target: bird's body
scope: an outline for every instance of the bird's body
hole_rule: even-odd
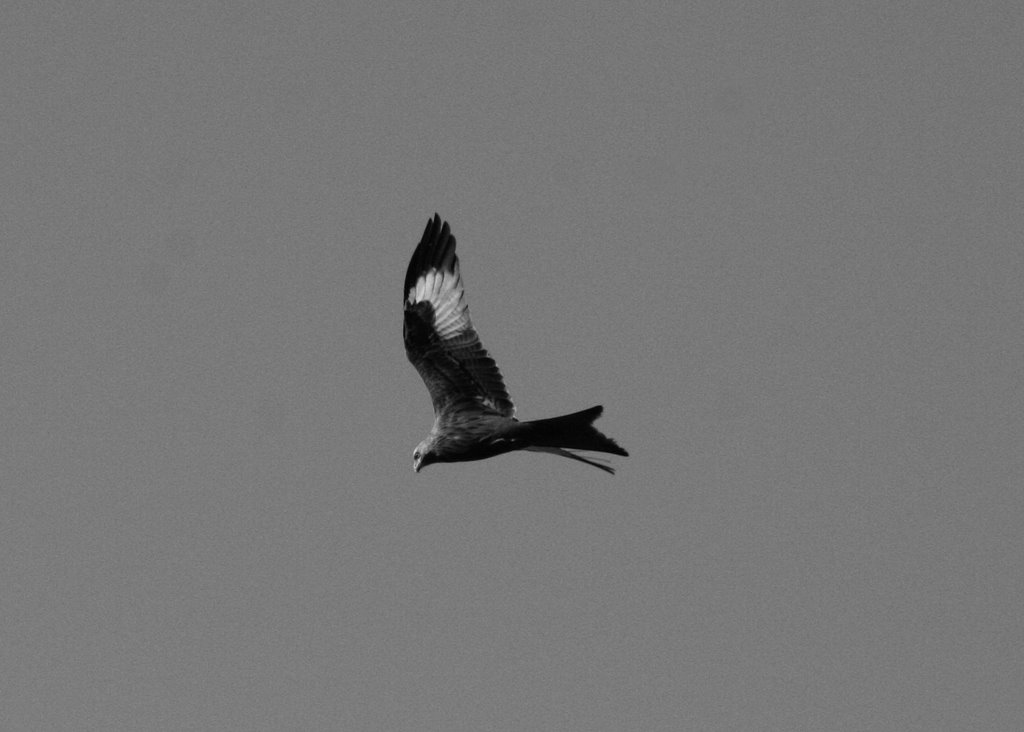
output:
[[[455,239],[437,214],[429,222],[407,268],[404,291],[404,339],[408,358],[423,378],[431,397],[436,417],[429,435],[414,451],[414,467],[417,471],[428,463],[478,460],[517,450],[550,452],[589,464],[612,473],[612,468],[569,451],[579,449],[624,455],[628,453],[592,426],[603,409],[599,406],[561,417],[523,422],[515,419],[515,410],[494,360],[486,352],[470,322],[455,250]]]

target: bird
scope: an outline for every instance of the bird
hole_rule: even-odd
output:
[[[436,213],[429,221],[408,265],[404,285],[404,343],[408,359],[418,371],[429,392],[435,416],[431,430],[413,451],[413,467],[415,472],[432,463],[475,461],[518,450],[549,453],[576,460],[614,474],[605,458],[578,455],[577,449],[625,456],[629,453],[592,425],[604,410],[601,405],[566,415],[530,421],[519,421],[495,360],[486,352],[471,322],[453,236],[449,224]]]

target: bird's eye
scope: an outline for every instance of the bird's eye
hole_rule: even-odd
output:
[[[421,456],[421,454],[418,450],[414,452],[414,460],[420,460]]]

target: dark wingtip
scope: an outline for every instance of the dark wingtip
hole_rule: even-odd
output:
[[[434,216],[428,220],[420,241],[413,253],[408,266],[403,291],[403,300],[408,297],[408,292],[422,273],[432,268],[441,269],[452,269],[455,265],[455,237],[451,235],[449,224],[444,222],[436,211]]]

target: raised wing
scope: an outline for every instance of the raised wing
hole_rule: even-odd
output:
[[[427,224],[422,238],[411,259],[405,279],[404,337],[407,356],[420,374],[429,391],[436,415],[445,414],[451,411],[474,410],[490,411],[508,417],[514,417],[515,408],[509,397],[496,364],[483,347],[470,321],[455,250],[456,242],[447,223],[436,214]]]

